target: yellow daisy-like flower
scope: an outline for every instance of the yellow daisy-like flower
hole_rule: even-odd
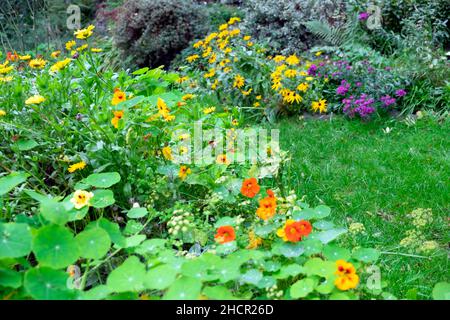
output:
[[[316,52],[315,56],[319,57],[320,55],[321,57],[322,53],[323,52],[320,51]]]
[[[301,83],[297,86],[297,90],[301,91],[302,92],[306,92],[309,86],[309,84],[307,83]]]
[[[294,69],[287,69],[284,73],[286,77],[291,78],[295,77],[297,75],[297,71]]]
[[[199,55],[197,54],[193,54],[195,55],[191,55],[186,58],[186,60],[190,63],[198,59],[199,57]]]
[[[211,85],[211,89],[214,90],[216,90],[219,83],[219,81],[217,78]]]
[[[6,67],[0,68],[0,74],[7,74],[11,72],[14,68],[13,66],[8,66],[10,67]]]
[[[165,159],[171,161],[173,160],[172,151],[171,147],[169,146],[167,146],[162,148],[162,153]]]
[[[66,58],[65,60],[59,61],[52,66],[51,65],[50,72],[54,73],[59,71],[65,68],[71,61],[71,59],[70,58]]]
[[[327,104],[325,99],[319,99],[321,100],[312,102],[312,110],[315,112],[319,111],[320,113],[328,111],[327,110]]]
[[[311,77],[306,77],[305,80],[307,81],[311,81],[315,78]]]
[[[294,54],[286,58],[286,63],[288,63],[290,65],[298,65],[300,63],[300,59]]]
[[[223,31],[227,29],[228,28],[228,24],[226,23],[219,26],[219,31]]]
[[[95,53],[99,53],[103,52],[103,49],[99,48],[91,48],[91,52]]]
[[[51,57],[55,59],[62,53],[60,52],[62,51],[59,50],[55,51],[51,53]]]
[[[229,32],[230,37],[236,36],[240,34],[241,30],[239,29],[233,29],[233,30]]]
[[[250,95],[251,91],[252,93],[252,88],[248,89],[250,90],[245,91],[241,91],[244,96],[246,96]]]
[[[192,94],[187,94],[183,96],[182,99],[183,101],[187,101],[192,99],[196,96]]]
[[[177,79],[177,83],[181,83],[180,84],[190,79],[189,78],[188,76],[182,76],[184,77],[179,77],[181,78]]]
[[[0,109],[0,117],[2,117],[6,115],[6,112],[4,110]]]
[[[42,96],[38,95],[34,95],[26,100],[25,103],[27,105],[35,104],[39,104],[45,101],[46,99]]]
[[[253,105],[254,108],[255,106],[255,108],[260,106],[260,103],[259,102],[255,102]]]
[[[191,169],[184,165],[183,165],[181,166],[180,167],[180,168],[178,176],[183,180],[190,174],[191,174]]]
[[[94,28],[95,30],[95,26],[91,25],[90,24],[87,28],[81,29],[74,32],[74,36],[78,39],[82,39],[81,40],[89,38],[93,33]]]
[[[251,36],[249,35],[245,36],[243,38],[244,41],[249,41],[251,38]]]
[[[281,55],[277,55],[273,58],[273,62],[274,61],[277,63],[284,61],[286,58],[285,56]]]
[[[9,82],[13,80],[13,77],[11,76],[8,76],[4,77],[0,77],[0,83],[4,83]]]
[[[239,121],[237,119],[233,119],[231,123],[233,126],[238,126],[239,125]]]
[[[215,111],[217,109],[214,107],[210,107],[208,108],[204,108],[203,111],[204,114],[209,114]]]
[[[45,60],[38,58],[39,59],[34,59],[30,60],[29,65],[31,68],[36,69],[40,69],[44,68],[47,62]]]
[[[75,209],[80,209],[91,204],[89,202],[94,196],[95,195],[91,192],[86,191],[82,190],[76,190],[72,198],[71,197],[70,202],[74,204]]]
[[[77,48],[76,47],[76,51],[81,52],[87,49],[88,48],[88,44],[85,44],[81,46]]]
[[[207,73],[204,74],[204,78],[208,78],[215,77],[213,76],[217,73],[216,72],[214,68],[210,68],[212,69],[209,69]]]
[[[24,56],[19,55],[19,59],[23,61],[27,61],[31,59],[31,55],[22,55]]]
[[[228,22],[229,25],[232,25],[236,23],[236,22],[240,22],[242,20],[238,17],[231,17]]]
[[[75,40],[71,40],[71,41],[66,42],[65,47],[67,51],[70,51],[75,45],[76,47],[76,42]]]
[[[83,161],[76,163],[71,165],[68,169],[68,172],[71,173],[75,172],[76,171],[84,169],[86,167],[86,163]]]
[[[199,40],[201,41],[198,41],[195,43],[193,45],[194,48],[198,48],[203,45],[203,41]]]
[[[239,89],[244,86],[245,82],[245,78],[240,75],[236,75],[236,77],[234,79],[233,87],[239,88]]]

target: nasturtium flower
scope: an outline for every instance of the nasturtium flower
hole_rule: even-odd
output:
[[[67,42],[66,41],[65,47],[67,51],[73,50],[72,49],[75,45],[76,47],[76,41],[72,40]]]
[[[244,180],[241,187],[241,194],[249,198],[253,198],[259,193],[260,189],[260,187],[258,183],[256,178],[252,177]]]
[[[124,112],[119,110],[120,111],[113,111],[114,116],[111,121],[111,123],[117,130],[119,122],[123,117],[124,115]]]
[[[55,59],[62,53],[60,52],[62,51],[59,50],[55,51],[51,53],[51,57]]]
[[[114,94],[111,103],[113,106],[117,105],[122,102],[125,101],[126,101],[126,96],[125,92],[121,91],[121,90],[117,88],[114,90]]]
[[[319,111],[320,113],[328,111],[327,110],[327,104],[325,99],[319,99],[321,100],[312,102],[312,110],[315,112]]]
[[[0,117],[2,117],[6,115],[6,112],[4,110],[0,109]]]
[[[184,165],[180,166],[179,172],[178,174],[179,178],[183,180],[187,178],[186,177],[190,174],[191,174],[191,169]]]
[[[335,274],[339,277],[335,281],[335,285],[339,290],[345,291],[351,289],[356,288],[359,282],[359,277],[356,273],[355,267],[350,263],[344,260],[336,260],[336,266],[337,268]]]
[[[170,146],[166,146],[162,148],[162,153],[165,159],[171,161],[173,160],[172,151],[171,147]]]
[[[216,235],[214,237],[215,241],[221,244],[222,244],[234,241],[236,238],[235,232],[233,227],[231,226],[222,226],[218,228],[217,231]]]
[[[43,96],[39,95],[34,95],[26,100],[25,103],[27,105],[35,104],[39,104],[45,101],[46,100]]]
[[[69,173],[72,173],[78,170],[81,170],[85,168],[86,167],[86,163],[83,161],[70,165],[68,169]]]
[[[247,245],[246,249],[257,249],[262,243],[262,239],[256,236],[255,232],[252,229],[250,232],[249,230],[248,236],[249,240],[249,244]]]
[[[259,201],[259,207],[256,212],[257,216],[263,220],[266,221],[273,217],[275,215],[277,206],[276,203],[276,199],[277,198],[268,196],[269,197],[264,198]]]
[[[34,69],[40,69],[44,68],[47,62],[44,60],[40,58],[36,58],[38,59],[33,59],[29,61],[29,66]]]
[[[89,202],[94,196],[95,195],[91,192],[86,191],[82,190],[76,190],[73,196],[70,200],[70,202],[74,204],[74,206],[76,209],[80,209],[86,206],[90,206]]]
[[[90,24],[87,28],[81,29],[74,32],[74,36],[78,39],[82,39],[81,40],[89,38],[93,33],[94,28],[95,30],[95,26],[91,25]]]
[[[286,221],[284,226],[277,231],[277,235],[287,242],[297,242],[302,240],[302,238],[307,236],[312,232],[312,227],[309,221],[303,220],[299,221],[295,221],[291,219]]]
[[[239,88],[239,89],[244,86],[245,82],[245,78],[240,75],[236,75],[234,79],[233,87]]]

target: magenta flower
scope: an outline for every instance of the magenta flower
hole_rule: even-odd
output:
[[[406,90],[402,89],[399,89],[398,91],[397,89],[395,93],[397,97],[402,97],[406,95],[407,94]]]
[[[369,13],[365,12],[361,12],[360,14],[359,12],[358,19],[361,21],[367,20],[369,16]]]

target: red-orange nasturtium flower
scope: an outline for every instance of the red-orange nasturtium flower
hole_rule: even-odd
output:
[[[256,178],[248,178],[243,181],[241,189],[241,194],[247,197],[252,198],[256,196],[258,194],[260,190],[260,186],[259,186],[257,181]]]
[[[289,218],[286,222],[283,228],[278,229],[277,234],[279,237],[283,238],[284,241],[295,242],[301,241],[303,237],[307,236],[312,232],[312,227],[309,221],[303,220],[299,221],[295,221]]]
[[[222,244],[233,241],[237,238],[236,237],[234,229],[232,226],[222,226],[218,228],[217,231],[216,235],[214,237],[216,242]]]

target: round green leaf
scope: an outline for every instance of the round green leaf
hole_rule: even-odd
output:
[[[108,277],[107,281],[107,285],[109,289],[113,292],[141,291],[144,289],[144,280],[146,273],[144,264],[140,262],[136,256],[131,256],[125,260],[122,265],[112,271]]]
[[[381,253],[377,250],[372,248],[360,248],[353,252],[353,257],[358,260],[366,263],[373,262],[374,262],[379,258],[380,254]]]
[[[74,263],[79,257],[79,251],[77,243],[69,230],[61,226],[55,225],[50,225],[39,229],[33,241],[33,250],[40,265],[51,267],[56,269],[66,267]]]
[[[323,246],[321,241],[312,239],[307,239],[301,242],[301,243],[304,249],[305,256],[306,255],[310,255],[317,254],[321,252]]]
[[[216,300],[233,300],[237,299],[233,295],[226,287],[222,286],[215,286],[211,287],[205,287],[203,290],[203,294],[209,298],[207,299]]]
[[[255,269],[250,269],[252,270],[249,270],[243,274],[241,276],[240,280],[245,283],[256,285],[263,277],[263,274],[259,271]]]
[[[147,215],[148,213],[147,209],[145,208],[133,208],[129,210],[127,214],[128,217],[133,219],[140,218],[141,218]]]
[[[107,172],[105,173],[100,173],[92,174],[83,180],[83,182],[88,184],[97,188],[108,188],[117,183],[121,180],[121,179],[120,175],[116,172]]]
[[[436,284],[432,292],[432,296],[434,300],[450,300],[450,283],[446,282],[440,282]]]
[[[166,300],[196,300],[199,298],[202,286],[202,282],[198,279],[187,277],[181,277],[174,282],[170,287],[166,293],[163,298]]]
[[[32,237],[30,228],[27,224],[19,223],[0,223],[0,258],[12,258],[21,257],[27,255],[31,251]]]
[[[40,212],[43,217],[48,221],[57,224],[63,225],[69,221],[70,217],[68,211],[62,202],[59,202],[54,199],[46,199],[41,202],[40,208]]]
[[[309,239],[315,239],[319,240],[324,244],[326,244],[336,239],[337,238],[348,231],[344,228],[338,228],[336,229],[332,229],[324,231],[312,233],[310,234]]]
[[[319,205],[314,209],[315,213],[315,218],[320,219],[324,218],[330,215],[331,211],[332,210],[328,207],[323,205]]]
[[[74,299],[76,296],[76,292],[67,287],[68,274],[62,271],[44,267],[30,269],[25,275],[24,280],[24,286],[32,298],[40,300],[63,300]]]
[[[332,245],[328,244],[330,245],[325,246],[323,250],[323,253],[326,259],[333,261],[339,260],[340,259],[345,260],[349,260],[351,256],[351,254],[349,250],[345,248],[337,247],[339,246]]]
[[[0,267],[0,287],[2,287],[19,288],[22,284],[22,274],[16,271],[9,269],[1,269]]]
[[[168,265],[161,265],[149,270],[145,276],[144,281],[144,286],[148,289],[162,290],[167,288],[176,280],[177,271]]]
[[[93,190],[94,197],[90,200],[90,204],[95,208],[104,208],[113,205],[115,202],[114,195],[112,191],[110,190],[99,189],[94,191]]]
[[[92,259],[99,259],[103,257],[108,251],[110,249],[111,243],[110,237],[106,231],[100,228],[91,228],[93,229],[86,230],[77,235],[75,238],[78,244],[80,252],[82,257]]]
[[[333,276],[336,270],[336,266],[334,262],[329,261],[325,261],[319,258],[312,258],[305,263],[304,267],[306,272],[308,276],[313,275],[317,275],[323,277],[327,277]]]
[[[290,294],[292,298],[296,299],[305,297],[314,290],[314,286],[315,284],[314,280],[307,278],[298,281],[291,286],[290,290]]]

